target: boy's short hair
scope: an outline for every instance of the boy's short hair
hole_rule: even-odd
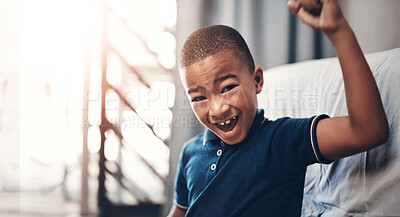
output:
[[[194,32],[188,37],[181,50],[181,67],[186,67],[193,64],[203,60],[208,57],[216,54],[222,52],[232,50],[249,68],[250,72],[254,71],[255,65],[253,58],[247,45],[245,41],[238,31],[230,27],[223,25],[215,25],[211,26],[207,26],[199,29]]]

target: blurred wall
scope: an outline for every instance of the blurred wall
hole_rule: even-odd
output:
[[[197,120],[192,110],[184,88],[181,82],[178,67],[177,65],[174,70],[174,82],[176,90],[174,107],[171,109],[173,113],[173,120],[171,132],[170,151],[170,166],[166,189],[166,194],[167,200],[163,210],[163,214],[166,215],[169,211],[173,203],[174,183],[177,165],[181,149],[184,143],[197,134],[204,130]],[[192,32],[201,26],[202,20],[201,22],[202,17],[200,8],[203,0],[192,0],[188,1],[182,0],[178,0],[177,30],[176,38],[177,40],[177,56],[179,57],[180,48],[182,47],[185,40]]]
[[[400,0],[395,0],[341,0],[340,2],[345,16],[352,27],[357,37],[363,52],[368,53],[386,50],[394,48],[400,47],[400,27],[399,23],[400,19]]]

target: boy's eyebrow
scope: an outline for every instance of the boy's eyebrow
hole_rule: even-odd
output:
[[[204,89],[203,87],[199,86],[193,88],[189,88],[188,93],[189,94],[195,92],[199,92]]]
[[[226,74],[226,75],[219,77],[215,78],[214,83],[220,83],[227,79],[232,78],[237,78],[237,76],[233,74]]]

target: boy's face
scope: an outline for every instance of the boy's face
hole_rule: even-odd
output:
[[[257,111],[257,99],[256,95],[261,91],[263,83],[263,76],[261,66],[256,66],[254,72],[249,72],[249,67],[235,55],[233,51],[225,51],[206,58],[185,68],[187,89],[192,108],[195,114],[202,124],[217,135],[227,144],[236,144],[244,140],[250,129]]]

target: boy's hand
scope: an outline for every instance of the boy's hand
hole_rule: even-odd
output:
[[[295,16],[304,23],[316,29],[321,31],[329,37],[335,35],[333,34],[339,31],[342,27],[348,25],[336,0],[320,0],[321,4],[322,4],[322,8],[321,12],[319,16],[314,15],[308,12],[303,6],[300,1],[293,0],[289,0],[287,4],[288,7]]]

